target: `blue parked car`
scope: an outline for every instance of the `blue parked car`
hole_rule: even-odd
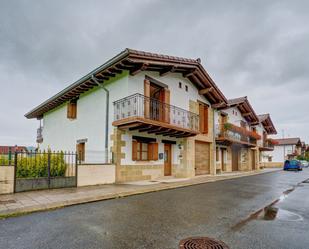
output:
[[[299,171],[302,170],[302,166],[300,161],[296,160],[286,160],[284,164],[284,170],[295,170]]]

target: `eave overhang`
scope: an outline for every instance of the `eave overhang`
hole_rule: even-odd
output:
[[[270,114],[260,114],[262,115],[258,115],[260,123],[262,124],[264,128],[267,133],[267,134],[272,135],[276,135],[277,133],[276,129],[271,119]]]
[[[78,97],[83,93],[97,86],[97,84],[92,80],[92,76],[95,76],[102,84],[124,71],[128,71],[132,76],[142,71],[154,71],[159,72],[162,77],[168,73],[180,73],[189,80],[200,90],[211,88],[213,90],[205,92],[204,96],[209,100],[211,104],[221,104],[225,105],[227,102],[226,98],[201,64],[199,59],[190,59],[151,53],[129,49],[125,49],[125,50],[72,84],[60,92],[44,102],[26,114],[25,117],[29,118],[41,118],[43,114],[70,100]]]
[[[258,116],[256,114],[253,108],[247,98],[248,97],[240,97],[242,98],[232,99],[228,100],[226,105],[216,106],[218,110],[222,110],[227,109],[233,107],[237,107],[247,122],[251,125],[257,125],[259,122]]]

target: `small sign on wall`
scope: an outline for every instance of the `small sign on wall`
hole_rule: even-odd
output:
[[[77,140],[77,144],[85,143],[89,140],[86,138],[84,139],[79,139]]]
[[[164,158],[164,154],[163,153],[159,153],[159,160],[162,160]]]

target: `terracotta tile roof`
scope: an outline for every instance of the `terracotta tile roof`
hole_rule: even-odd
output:
[[[281,139],[276,139],[274,140],[278,142],[277,146],[278,145],[294,145],[301,144],[301,142],[300,138],[285,138]]]
[[[228,99],[227,102],[229,106],[231,106],[243,103],[247,100],[247,97],[245,96],[243,97],[241,97],[232,99]]]
[[[163,54],[149,52],[137,50],[127,48],[127,51],[128,49],[129,53],[143,56],[155,57],[160,58],[166,60],[173,60],[185,62],[198,63],[199,63],[199,59],[193,59],[181,57],[176,56],[172,56]]]
[[[141,71],[157,71],[161,76],[169,72],[180,73],[194,84],[199,90],[204,89],[213,89],[205,93],[204,96],[209,100],[211,104],[225,105],[227,101],[224,95],[202,65],[200,59],[191,59],[180,57],[147,52],[130,49],[126,49],[77,81],[67,87],[24,115],[28,118],[42,118],[42,115],[47,112],[66,102],[78,97],[82,94],[93,88],[98,86],[96,82],[92,79],[94,75],[102,84],[124,71],[129,71],[132,76]]]
[[[259,116],[258,114],[259,121],[264,127],[268,134],[277,134],[276,128],[275,127],[271,119],[270,114],[260,114]]]
[[[259,120],[253,108],[248,100],[247,96],[243,96],[245,97],[241,97],[227,100],[227,107],[225,107],[225,109],[230,107],[237,106],[243,115],[244,114],[250,113],[250,115],[246,115],[245,118],[249,123],[256,124],[260,121]]]
[[[27,151],[27,148],[24,146],[0,146],[0,154],[8,154],[10,150],[12,152],[10,153],[15,153],[15,151],[18,152]]]
[[[266,120],[269,116],[269,114],[260,114],[259,116],[258,114],[259,121],[262,122]]]

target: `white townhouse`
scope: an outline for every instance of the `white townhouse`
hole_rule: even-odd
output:
[[[164,176],[187,177],[204,174],[216,174],[215,157],[214,109],[227,105],[227,100],[203,67],[199,59],[190,59],[126,49],[105,63],[27,113],[25,117],[39,119],[41,124],[38,130],[38,141],[40,149],[78,151],[80,161],[88,164],[95,163],[109,163],[115,165],[116,182],[151,179]],[[257,122],[256,116],[246,116],[251,121]],[[238,107],[239,117],[242,118]]]
[[[276,134],[276,131],[269,114],[257,115],[246,97],[242,97],[228,100],[227,105],[219,108],[215,113],[215,117],[216,157],[217,172],[246,171],[260,169],[261,164],[260,164],[265,156],[263,152],[273,150],[272,142],[273,141],[266,136],[270,134]]]
[[[301,150],[302,146],[300,138],[296,137],[297,138],[289,138],[275,139],[276,143],[272,152],[270,152],[270,156],[273,163],[277,163],[278,165],[282,165],[285,160],[290,159],[296,159],[297,156],[301,155]]]

